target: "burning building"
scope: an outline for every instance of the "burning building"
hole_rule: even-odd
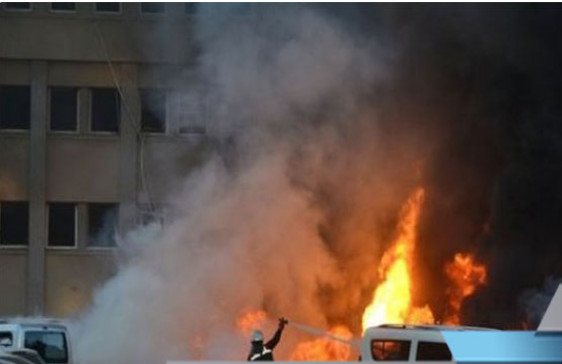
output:
[[[92,4],[78,4],[75,13],[50,13],[49,5],[30,5],[22,13],[4,4],[0,33],[8,41],[1,43],[3,103],[30,93],[30,131],[0,133],[2,201],[29,201],[29,247],[1,249],[0,258],[17,273],[0,277],[16,292],[2,310],[8,314],[44,307],[45,314],[76,313],[74,330],[81,362],[151,363],[168,359],[244,359],[251,328],[271,330],[274,317],[287,316],[291,321],[325,329],[337,342],[329,342],[298,331],[287,331],[278,358],[309,359],[347,359],[354,354],[340,342],[359,335],[365,327],[384,323],[438,323],[520,328],[531,313],[527,304],[548,277],[560,277],[559,219],[561,136],[557,95],[560,87],[557,5],[258,5],[254,6],[203,4],[191,15],[192,6],[121,4],[117,15]],[[103,253],[87,240],[92,205],[118,203],[119,245],[114,272],[86,263]],[[45,228],[51,211],[75,211],[76,244],[60,247],[50,244]],[[57,130],[56,98],[79,101],[72,130]],[[67,296],[79,291],[83,281],[97,288],[90,305],[70,310],[61,308]],[[133,224],[136,208],[146,206],[151,213],[158,204],[168,206],[165,223]],[[24,48],[7,33],[19,29],[22,39],[42,39]],[[119,130],[97,130],[118,117]],[[76,45],[87,35],[94,46]],[[0,118],[0,127],[15,121]],[[165,109],[166,128],[159,122]],[[45,51],[36,60],[31,51]]]

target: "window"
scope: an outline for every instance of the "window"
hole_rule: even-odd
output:
[[[409,360],[409,356],[411,341],[395,340],[371,340],[371,350],[372,356],[375,361],[405,361]]]
[[[31,3],[27,2],[8,2],[4,4],[6,10],[26,11],[31,10]]]
[[[95,4],[95,8],[96,12],[113,13],[118,13],[121,11],[121,7],[119,2],[100,2],[102,3],[97,3]]]
[[[13,344],[13,334],[10,332],[0,332],[0,347],[11,347]]]
[[[419,341],[418,346],[416,357],[416,361],[452,361],[452,355],[446,343],[427,342],[423,342]]]
[[[164,133],[166,130],[166,93],[164,90],[152,89],[145,89],[140,91],[141,101],[141,128],[143,132],[158,133]]]
[[[76,3],[74,2],[54,2],[52,3],[51,4],[51,10],[55,11],[66,12],[74,12],[76,9]]]
[[[68,87],[52,87],[50,90],[50,130],[55,131],[77,131],[77,89]]]
[[[30,86],[0,86],[0,129],[24,130],[28,130],[30,125]]]
[[[197,12],[197,3],[189,2],[190,3],[185,3],[184,8],[185,15],[186,14],[191,15],[195,15]]]
[[[100,88],[96,89],[92,89],[92,101],[91,124],[91,130],[97,132],[118,132],[119,129],[120,101],[118,93],[116,89],[106,88]]]
[[[73,203],[50,203],[48,206],[48,245],[54,247],[74,247],[76,244],[76,205]]]
[[[204,113],[204,108],[201,96],[195,93],[181,95],[179,99],[179,132],[182,134],[205,134]]]
[[[115,246],[115,233],[117,228],[118,210],[117,204],[105,203],[90,203],[88,206],[88,245],[92,247],[108,247]]]
[[[141,5],[141,12],[144,13],[149,13],[153,14],[164,13],[165,9],[165,3],[161,2],[142,2]]]
[[[68,353],[65,335],[61,332],[45,331],[27,331],[25,334],[25,342],[24,344],[25,348],[36,351],[39,355],[47,364],[56,363],[68,363]]]
[[[26,202],[0,202],[0,245],[9,246],[28,245],[28,228],[29,224],[28,203]]]

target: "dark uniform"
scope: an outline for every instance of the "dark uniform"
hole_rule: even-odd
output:
[[[278,344],[281,338],[282,333],[287,322],[284,318],[279,319],[279,326],[271,340],[264,344],[263,341],[252,341],[252,346],[247,358],[248,361],[274,361],[273,352],[274,349]]]

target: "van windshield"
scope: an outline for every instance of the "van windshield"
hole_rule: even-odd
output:
[[[25,335],[25,347],[32,350],[35,350],[46,363],[68,363],[68,353],[66,340],[64,332],[48,331],[27,331]]]

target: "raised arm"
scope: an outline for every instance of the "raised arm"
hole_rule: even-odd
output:
[[[279,325],[273,337],[264,345],[267,349],[272,350],[277,346],[280,340],[285,326],[288,322],[288,321],[283,318],[279,318]]]

